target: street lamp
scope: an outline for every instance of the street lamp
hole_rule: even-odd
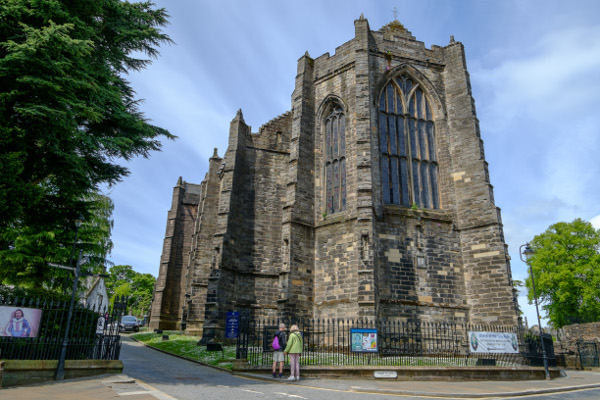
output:
[[[534,276],[532,266],[528,263],[529,259],[534,253],[529,244],[530,243],[525,244],[520,246],[519,251],[521,260],[529,266],[530,274],[531,278],[534,301],[536,309],[537,318],[540,338],[542,348],[543,358],[546,380],[551,380],[551,377],[549,373],[547,357],[545,349],[541,324],[538,305],[537,296],[535,286]]]
[[[83,222],[83,217],[80,213],[74,221],[74,222],[76,228],[75,237],[73,244],[69,265],[73,267],[74,256],[78,237],[78,231],[81,226]]]
[[[69,339],[68,338],[69,330],[71,322],[73,311],[75,296],[77,291],[78,281],[80,273],[80,265],[83,251],[80,250],[78,259],[74,270],[75,274],[72,291],[70,304],[65,332],[55,377],[56,380],[64,380],[64,366],[66,357],[66,353]],[[78,231],[83,222],[83,218],[80,213],[74,222],[76,229],[74,242],[71,255],[70,266],[73,267],[73,261],[78,235]]]

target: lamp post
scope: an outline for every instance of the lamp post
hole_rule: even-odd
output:
[[[77,218],[74,221],[74,222],[76,229],[75,234],[75,238],[73,244],[70,260],[69,265],[73,267],[74,256],[78,237],[78,231],[81,226],[83,222],[83,217],[80,213]]]
[[[82,256],[82,250],[80,250],[78,259],[74,270],[75,274],[69,309],[68,313],[67,324],[65,329],[65,333],[61,349],[61,351],[55,376],[55,380],[64,380],[64,366],[66,357],[66,353],[69,339],[69,332],[73,311],[75,296],[77,291],[78,281],[80,273],[80,263]],[[75,239],[73,245],[70,263],[70,266],[73,267],[73,261],[78,235],[78,231],[83,222],[83,218],[80,214],[75,220],[75,228],[76,226]]]
[[[65,332],[60,355],[56,372],[55,377],[56,380],[64,380],[64,368],[66,357],[67,348],[69,340],[69,331],[71,323],[73,312],[75,297],[77,290],[80,273],[81,257],[82,259],[83,250],[80,249],[78,258],[75,270],[75,274],[72,291]]]
[[[543,356],[543,360],[546,378],[546,380],[551,380],[548,367],[547,355],[545,350],[545,346],[543,338],[543,335],[540,318],[538,304],[533,271],[532,266],[528,263],[529,259],[534,253],[529,244],[530,243],[525,244],[520,246],[519,250],[521,261],[522,261],[529,266],[530,274],[531,278],[534,301],[536,309],[537,318],[540,338]]]

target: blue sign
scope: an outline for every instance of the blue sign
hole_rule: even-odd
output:
[[[351,351],[355,352],[378,353],[378,337],[376,329],[351,329]]]
[[[225,337],[229,339],[233,339],[237,338],[239,325],[239,312],[227,312],[226,323],[225,333]]]

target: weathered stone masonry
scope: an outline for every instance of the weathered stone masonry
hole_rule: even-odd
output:
[[[181,182],[175,188],[151,318],[151,328],[183,328],[209,336],[222,335],[226,311],[239,311],[252,317],[281,317],[342,318],[371,317],[410,320],[516,324],[518,315],[499,209],[495,206],[462,44],[453,40],[448,46],[428,49],[396,20],[377,31],[371,31],[366,19],[355,20],[355,37],[329,54],[313,59],[307,54],[299,59],[291,110],[262,126],[257,133],[251,133],[240,110],[230,125],[229,145],[223,159],[214,150],[205,179],[199,186]]]

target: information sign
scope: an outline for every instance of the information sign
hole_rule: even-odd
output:
[[[376,329],[351,329],[351,352],[365,352],[376,353],[378,352],[377,331]]]
[[[239,325],[239,312],[227,312],[226,323],[226,332],[225,337],[229,339],[233,339],[237,338]]]

